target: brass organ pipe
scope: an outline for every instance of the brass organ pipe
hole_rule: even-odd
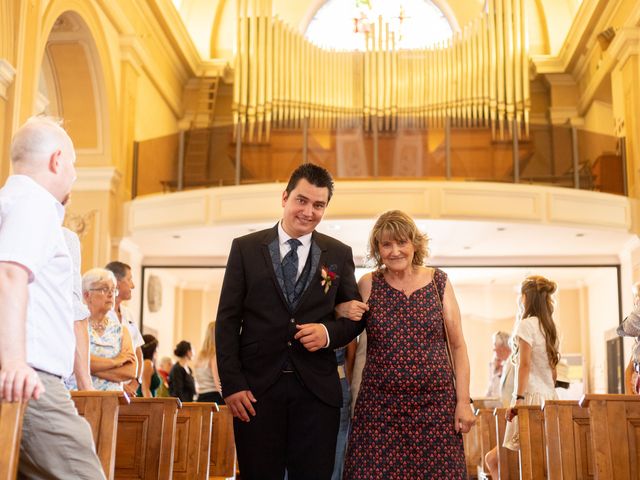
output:
[[[506,122],[511,135],[516,134],[513,131],[514,105],[514,51],[513,30],[514,24],[513,19],[512,0],[504,0],[504,8],[505,48],[505,72],[506,108],[507,117]]]
[[[520,6],[521,14],[520,18],[521,22],[520,31],[522,39],[522,62],[523,94],[524,137],[529,139],[529,127],[530,119],[529,115],[530,109],[530,94],[529,71],[528,56],[529,58],[528,30],[527,25],[526,4],[525,0],[515,0],[520,2]]]
[[[497,104],[497,69],[496,48],[495,7],[495,0],[490,0],[487,20],[488,24],[488,54],[489,52],[488,65],[489,95],[489,112],[492,135],[492,139],[496,140]]]
[[[504,32],[503,0],[495,0],[496,8],[496,44],[497,50],[496,54],[497,64],[497,82],[496,86],[497,92],[497,114],[499,129],[499,137],[502,141],[504,137],[505,103],[505,63],[504,59],[505,55]]]
[[[515,0],[513,6],[514,52],[514,81],[515,115],[517,131],[513,133],[521,139],[521,127],[523,123],[523,112],[524,100],[522,96],[523,90],[522,63],[522,54],[521,21],[520,0]]]

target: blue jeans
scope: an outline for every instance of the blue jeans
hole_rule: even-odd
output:
[[[351,398],[350,387],[347,378],[342,378],[341,383],[343,398],[343,404],[340,413],[340,424],[337,438],[336,451],[332,480],[341,480],[342,476],[350,424],[351,408],[350,410]]]

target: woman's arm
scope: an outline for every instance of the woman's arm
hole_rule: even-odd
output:
[[[217,364],[216,355],[213,355],[210,360],[210,366],[212,373],[213,378],[215,387],[217,392],[221,393],[221,383],[218,371]]]
[[[141,388],[143,398],[150,398],[153,396],[151,392],[150,388],[153,372],[153,365],[151,360],[145,358],[144,363]]]
[[[184,395],[184,387],[186,372],[184,368],[180,365],[176,364],[172,369],[170,376],[170,390],[171,394],[181,400]]]
[[[467,433],[475,422],[475,417],[473,414],[470,402],[470,367],[466,344],[461,325],[461,319],[459,307],[452,287],[447,279],[443,301],[444,322],[445,320],[452,355],[455,367],[456,389],[457,404],[455,415],[455,430]]]
[[[350,385],[351,384],[353,371],[354,367],[357,347],[357,339],[355,339],[346,346],[345,357],[345,367],[347,379]]]
[[[517,338],[518,346],[518,361],[516,379],[514,387],[514,395],[524,396],[527,390],[531,365],[532,349],[530,344],[523,340],[523,339],[519,337]],[[523,401],[519,398],[516,403]]]
[[[124,358],[130,358],[130,360],[123,364],[114,368],[101,371],[94,371],[93,364],[94,355],[91,362],[92,374],[103,379],[114,382],[120,382],[129,380],[135,378],[137,367],[136,369],[135,355],[133,350],[130,336],[126,328],[123,327],[121,331],[121,352],[116,358],[122,354]]]

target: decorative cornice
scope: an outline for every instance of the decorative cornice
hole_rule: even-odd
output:
[[[640,55],[640,27],[635,27],[633,28],[624,28],[619,30],[611,43],[607,52],[610,56],[616,59],[619,66],[622,66],[628,59],[631,55]]]
[[[12,83],[16,73],[16,69],[8,61],[4,59],[0,59],[0,97],[6,100],[7,99],[6,94],[7,90]]]
[[[115,192],[122,178],[122,174],[114,167],[77,167],[77,179],[73,187],[73,191],[106,191]]]

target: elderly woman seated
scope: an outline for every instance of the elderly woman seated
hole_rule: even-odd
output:
[[[95,268],[86,272],[82,279],[83,298],[90,312],[89,323],[90,353],[90,368],[93,385],[97,390],[123,390],[122,382],[133,379],[136,373],[136,358],[129,333],[118,321],[110,318],[107,314],[113,307],[117,293],[116,280],[112,272],[101,268]]]

